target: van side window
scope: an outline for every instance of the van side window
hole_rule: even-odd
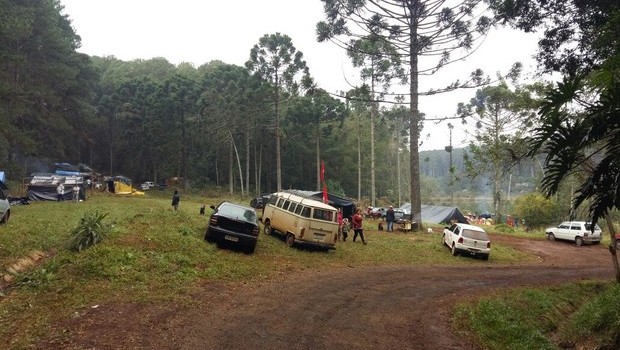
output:
[[[298,205],[298,204],[293,202],[288,209],[290,212],[294,213],[296,208]]]
[[[279,208],[283,208],[282,207],[285,201],[283,198],[281,198],[277,201],[279,202],[275,205]]]
[[[579,230],[581,229],[580,225],[572,225],[571,228],[571,230]]]
[[[282,208],[284,210],[288,210],[290,203],[291,203],[290,200],[286,200],[283,205]]]
[[[278,197],[276,196],[270,196],[268,203],[272,205],[275,205],[278,199]]]
[[[314,211],[313,218],[328,221],[333,221],[334,215],[333,217],[333,212],[331,211],[315,208]]]
[[[302,209],[303,209],[303,205],[299,204],[298,204],[296,209],[295,210],[295,214],[300,215],[301,215]]]
[[[301,213],[302,216],[308,218],[310,218],[311,214],[311,208],[309,207],[303,207],[303,209]]]

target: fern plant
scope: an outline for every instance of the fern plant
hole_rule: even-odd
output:
[[[103,240],[108,232],[109,232],[110,226],[104,223],[103,220],[109,213],[101,213],[98,211],[85,213],[80,220],[79,224],[71,231],[72,235],[72,240],[70,246],[71,250],[79,252]]]

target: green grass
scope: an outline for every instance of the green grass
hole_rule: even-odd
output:
[[[620,344],[619,332],[620,326],[620,286],[613,284],[589,282],[569,284],[557,287],[537,289],[521,289],[482,298],[474,303],[461,304],[456,307],[453,314],[453,321],[455,328],[464,330],[461,335],[476,340],[480,347],[493,350],[508,349],[514,350],[539,349],[581,348],[588,349],[600,348],[616,349]]]
[[[49,332],[49,325],[55,320],[69,317],[94,305],[109,302],[133,302],[152,303],[161,302],[192,303],[191,293],[197,282],[204,280],[233,281],[267,279],[275,275],[307,269],[337,268],[346,266],[397,265],[499,264],[531,260],[535,257],[500,244],[494,244],[490,260],[485,262],[467,257],[453,257],[441,243],[442,226],[433,226],[434,233],[388,233],[376,230],[377,221],[365,220],[365,235],[369,245],[338,242],[336,250],[326,252],[307,249],[289,249],[280,237],[261,235],[254,255],[223,249],[204,242],[203,236],[211,210],[207,209],[207,216],[198,216],[199,206],[219,203],[220,198],[182,193],[179,212],[173,212],[171,206],[171,191],[149,191],[145,196],[123,196],[96,194],[84,202],[77,203],[35,202],[30,205],[13,207],[11,219],[7,225],[0,225],[0,265],[5,269],[34,250],[39,250],[49,254],[37,266],[16,276],[15,280],[0,298],[0,348],[27,348]],[[112,227],[103,241],[78,253],[70,251],[71,232],[86,212],[109,213],[103,221]],[[239,201],[247,205],[250,199]]]

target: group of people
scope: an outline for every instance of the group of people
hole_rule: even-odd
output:
[[[57,197],[57,201],[64,201],[65,199],[65,193],[66,193],[64,184],[59,182],[56,188]],[[72,193],[72,197],[73,201],[77,202],[79,201],[80,193],[80,187],[76,184],[71,189]]]
[[[343,214],[341,209],[339,207],[338,211],[337,216],[339,227],[338,232],[338,236],[344,243],[347,240],[349,231],[352,228],[354,232],[354,235],[352,239],[354,243],[358,236],[361,240],[363,244],[367,244],[364,238],[362,225],[363,221],[363,216],[361,211],[362,210],[358,208],[355,213],[351,218],[350,223],[348,218],[343,218]]]

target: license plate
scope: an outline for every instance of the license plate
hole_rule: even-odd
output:
[[[238,242],[239,238],[234,236],[229,235],[225,235],[224,238],[226,240],[232,241],[234,242]]]

